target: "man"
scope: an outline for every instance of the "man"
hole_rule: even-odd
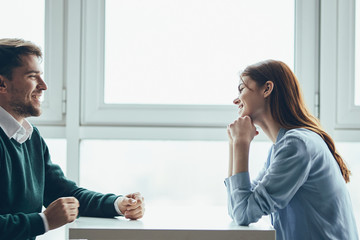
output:
[[[101,194],[78,187],[75,183],[67,179],[59,167],[51,162],[48,148],[38,129],[29,123],[26,118],[32,116],[38,116],[42,113],[40,99],[43,91],[47,90],[47,86],[41,77],[42,73],[39,63],[42,57],[41,50],[31,42],[20,39],[0,39],[0,239],[33,239],[49,230],[57,228],[75,220],[77,216],[112,217],[122,215],[130,219],[140,219],[144,213],[144,200],[140,193],[129,194],[123,197],[112,194]],[[43,204],[46,208],[45,212],[41,212]]]

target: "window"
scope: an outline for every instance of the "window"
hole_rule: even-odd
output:
[[[2,26],[0,30],[0,35],[3,38],[21,38],[26,40],[30,40],[38,45],[44,50],[44,45],[45,36],[44,38],[45,14],[45,1],[43,0],[24,1],[20,0],[14,0],[12,1],[8,1],[5,3],[7,11],[2,11],[2,14],[0,16],[0,21],[2,22]],[[38,14],[34,14],[35,11]]]
[[[49,149],[50,155],[51,155],[51,159],[53,163],[59,165],[66,176],[66,155],[67,153],[66,140],[64,139],[46,138],[45,141]]]
[[[62,30],[53,30],[62,28],[58,25],[62,18],[62,1],[58,0],[54,1],[37,0],[31,1],[13,0],[15,1],[8,1],[3,4],[6,8],[0,16],[0,20],[3,24],[0,30],[0,36],[3,38],[20,38],[31,41],[41,47],[44,54],[42,65],[44,73],[44,79],[50,88],[44,94],[43,113],[40,118],[30,120],[39,124],[54,123],[62,123],[62,87],[63,83],[62,76],[62,36]]]
[[[312,36],[305,39],[299,38],[295,39],[295,31],[304,31],[315,28],[313,12],[307,13],[309,17],[298,26],[295,26],[295,1],[279,0],[270,2],[266,1],[229,1],[226,5],[221,1],[179,1],[174,3],[158,0],[149,2],[145,1],[88,1],[84,3],[83,37],[84,41],[82,60],[83,64],[82,85],[82,102],[83,106],[81,118],[82,125],[93,125],[158,126],[191,126],[214,127],[224,126],[234,118],[235,107],[230,105],[237,94],[236,89],[239,80],[238,72],[249,64],[269,58],[282,59],[297,71],[294,65],[294,58],[299,63],[298,73],[307,71],[305,58],[316,59],[312,56],[305,54],[307,50],[299,51],[299,58],[295,58],[295,42],[300,45],[305,40],[315,44]],[[306,9],[306,4],[299,3],[299,14]],[[316,53],[312,47],[306,48]],[[313,92],[314,88],[310,87],[308,91]]]
[[[237,74],[239,70],[243,69],[248,65],[266,59],[280,59],[293,68],[294,62],[294,2],[286,0],[270,1],[265,0],[247,1],[227,1],[225,5],[221,0],[210,1],[202,0],[188,0],[173,2],[162,0],[143,1],[139,0],[130,1],[106,0],[105,5],[105,84],[104,102],[111,104],[182,104],[229,105],[237,94],[236,85],[239,80]]]
[[[338,76],[337,84],[338,90],[337,94],[338,96],[338,105],[337,120],[336,124],[338,128],[356,128],[360,127],[360,106],[355,106],[356,98],[355,94],[359,91],[354,91],[356,84],[355,49],[356,31],[355,14],[355,0],[351,1],[339,1],[338,18],[339,33],[338,38]]]
[[[356,19],[355,26],[356,31],[355,40],[355,89],[354,87],[355,95],[355,105],[360,106],[360,1],[358,0],[357,1],[355,5],[356,5],[356,10],[355,15]]]
[[[236,107],[230,104],[237,94],[238,73],[249,64],[269,58],[282,59],[295,70],[303,86],[310,109],[314,109],[314,97],[318,80],[318,2],[290,1],[230,1],[226,5],[221,1],[182,1],[172,2],[156,0],[150,1],[83,1],[81,61],[81,121],[79,129],[80,155],[78,180],[81,185],[101,192],[124,193],[141,190],[149,204],[160,204],[164,202],[174,204],[192,204],[190,197],[190,187],[199,189],[199,199],[204,199],[207,205],[225,205],[226,197],[223,181],[227,173],[227,139],[225,126],[237,117]],[[251,151],[263,149],[254,154],[252,167],[261,168],[266,157],[269,144],[263,134],[259,135]],[[181,196],[170,188],[172,184],[185,193]],[[202,173],[204,178],[199,177],[198,170],[211,163]],[[178,181],[184,171],[188,172],[188,178]],[[250,20],[249,14],[256,15],[256,20]],[[171,178],[170,172],[175,174],[177,179]],[[195,181],[190,186],[189,177]],[[257,170],[252,170],[252,176],[256,175]],[[199,188],[207,183],[203,190]]]
[[[321,5],[321,25],[321,69],[320,73],[321,99],[320,97],[321,120],[326,129],[331,132],[337,141],[359,141],[360,131],[360,107],[357,103],[359,94],[359,84],[357,67],[359,63],[358,60],[358,37],[356,37],[358,30],[356,17],[355,0],[345,1],[336,1],[330,0]]]
[[[46,138],[45,141],[47,143],[50,153],[52,162],[59,165],[65,174],[66,174],[66,155],[67,153],[66,140],[64,139]],[[64,226],[57,229],[50,231],[45,234],[38,237],[35,239],[42,240],[62,240],[66,239],[66,227]]]
[[[83,140],[81,144],[80,178],[81,185],[101,192],[112,192],[118,194],[125,194],[139,190],[144,196],[148,205],[155,206],[163,205],[192,206],[200,205],[205,206],[225,206],[227,196],[223,180],[227,177],[228,159],[228,142],[222,141],[163,141],[141,140]],[[258,172],[262,169],[267,158],[268,151],[271,146],[271,142],[254,142],[251,147],[250,156],[250,173],[252,177],[256,177]]]

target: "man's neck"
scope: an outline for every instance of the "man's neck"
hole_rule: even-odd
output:
[[[11,110],[12,109],[6,106],[2,106],[0,105],[3,109],[11,115],[15,120],[19,122],[20,125],[22,125],[25,118],[25,117],[20,116],[13,111]]]

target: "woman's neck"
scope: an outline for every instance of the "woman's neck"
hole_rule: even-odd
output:
[[[261,128],[268,137],[273,143],[276,143],[276,141],[281,125],[276,121],[275,121],[271,115],[272,114],[267,114],[269,115],[265,116],[260,120],[254,121],[255,124],[261,127]]]

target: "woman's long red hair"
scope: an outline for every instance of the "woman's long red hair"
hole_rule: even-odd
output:
[[[268,81],[272,81],[274,84],[273,90],[270,97],[270,106],[273,118],[285,129],[302,128],[308,129],[320,135],[327,145],[338,164],[342,173],[342,175],[346,182],[350,182],[350,172],[342,158],[337,151],[333,140],[322,128],[318,119],[311,114],[307,108],[303,99],[300,87],[296,76],[286,64],[280,61],[272,60],[267,60],[253,65],[248,66],[241,74],[241,76],[247,76],[256,82],[258,86],[263,86]]]

